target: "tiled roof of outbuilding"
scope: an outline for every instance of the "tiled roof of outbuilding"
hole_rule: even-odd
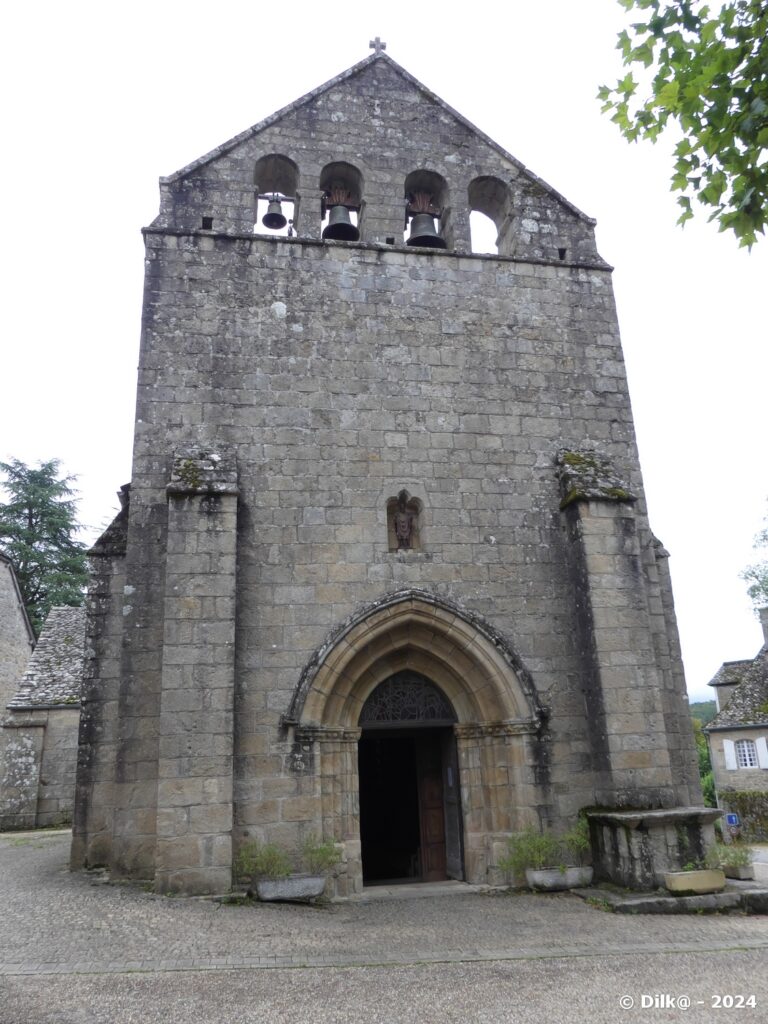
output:
[[[752,659],[741,660],[723,663],[719,670],[708,684],[710,686],[732,685],[740,683],[744,679],[746,671],[754,664]]]
[[[62,704],[80,704],[85,638],[85,608],[56,607],[50,611],[17,692],[8,705],[9,708],[24,708]]]
[[[768,725],[768,645],[763,647],[754,660],[750,662],[742,662],[726,663],[720,671],[734,665],[743,666],[732,682],[738,683],[724,707],[706,727],[708,729],[760,725]]]

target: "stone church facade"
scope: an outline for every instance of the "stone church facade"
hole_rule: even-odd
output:
[[[147,261],[133,472],[121,513],[95,547],[72,865],[108,864],[115,876],[153,879],[158,891],[207,892],[229,888],[236,851],[246,837],[297,848],[310,833],[337,841],[344,857],[334,885],[341,896],[383,879],[500,881],[498,865],[508,834],[526,825],[564,830],[583,808],[655,813],[666,823],[651,839],[647,819],[593,822],[596,855],[611,863],[641,857],[643,842],[673,861],[675,814],[699,842],[701,800],[665,552],[649,529],[608,265],[596,251],[593,222],[378,50],[360,64],[161,182],[161,214],[145,232]],[[489,215],[498,229],[498,255],[471,253],[470,211]],[[291,215],[288,235],[261,223],[265,202],[275,226]]]

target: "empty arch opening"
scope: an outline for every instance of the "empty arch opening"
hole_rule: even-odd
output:
[[[498,230],[493,220],[487,215],[477,210],[472,210],[470,216],[471,252],[485,254],[498,254]]]
[[[512,213],[509,191],[505,183],[499,179],[492,176],[479,176],[470,183],[468,190],[472,252],[511,255],[511,239],[514,220]]]

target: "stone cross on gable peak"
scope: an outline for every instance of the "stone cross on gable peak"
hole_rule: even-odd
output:
[[[374,49],[375,53],[378,54],[386,50],[386,43],[381,40],[379,36],[369,42],[369,48]]]

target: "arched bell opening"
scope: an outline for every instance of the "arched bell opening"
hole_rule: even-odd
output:
[[[514,221],[509,190],[504,182],[492,176],[481,176],[474,179],[468,187],[468,195],[472,249],[472,253],[489,253],[505,255],[512,255]]]
[[[254,233],[287,236],[295,235],[298,221],[298,166],[287,157],[277,154],[271,154],[258,159],[254,171],[255,193],[255,214]]]
[[[326,240],[357,241],[360,237],[360,223],[362,210],[363,184],[362,174],[357,168],[347,162],[334,162],[325,166],[320,177],[320,187],[322,191],[321,208],[322,238]]]
[[[436,172],[423,169],[411,172],[406,178],[404,187],[405,197],[405,215],[404,238],[406,244],[412,246],[443,249],[452,247],[447,236],[447,212],[446,208],[447,190],[445,179]]]
[[[363,882],[367,885],[463,879],[463,831],[457,748],[453,728],[457,716],[447,696],[423,674],[407,670],[388,677],[375,688],[364,703],[359,720],[361,732],[358,748],[360,835]]]

